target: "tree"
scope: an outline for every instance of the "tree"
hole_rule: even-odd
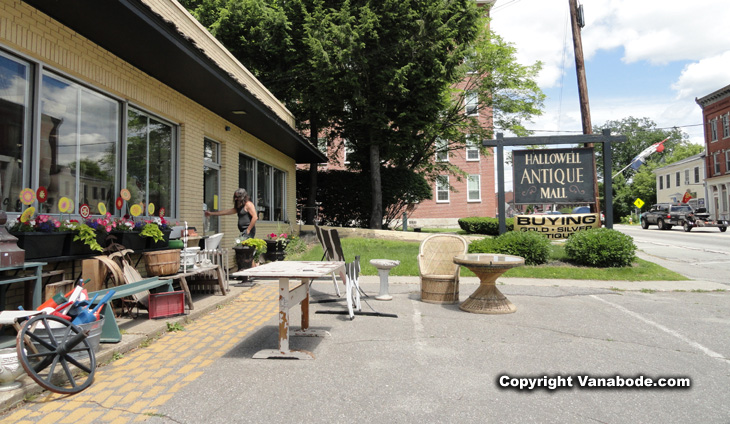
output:
[[[543,96],[532,79],[540,66],[522,67],[516,63],[513,48],[490,32],[473,0],[462,0],[422,2],[347,0],[182,0],[203,24],[295,114],[300,130],[309,131],[310,140],[315,144],[321,132],[328,129],[327,138],[341,137],[354,150],[347,156],[353,169],[368,172],[371,178],[371,228],[381,228],[383,216],[381,168],[385,166],[404,168],[435,176],[445,164],[432,164],[439,139],[449,140],[448,149],[464,147],[467,135],[491,138],[491,125],[485,126],[472,117],[464,117],[464,103],[467,93],[477,93],[480,107],[494,107],[494,122],[516,133],[524,131],[520,124],[523,118],[539,112]],[[467,73],[467,65],[473,73],[465,85],[457,86]],[[450,168],[449,172],[459,175],[459,170]]]
[[[648,118],[639,118],[629,117],[616,121],[608,121],[602,127],[594,128],[594,133],[598,133],[603,129],[610,128],[613,134],[626,135],[627,141],[623,143],[613,143],[611,147],[614,166],[614,173],[630,163],[633,158],[646,148],[669,137],[664,144],[665,148],[662,153],[654,153],[647,158],[646,163],[636,170],[629,167],[613,179],[613,213],[615,217],[627,216],[631,213],[635,200],[640,197],[648,206],[657,202],[655,169],[697,154],[703,150],[703,146],[691,143],[687,134],[676,128],[669,130],[655,128],[656,124]],[[599,176],[603,174],[602,152],[599,148],[596,152],[596,159]]]

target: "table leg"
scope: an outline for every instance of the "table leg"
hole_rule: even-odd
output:
[[[503,314],[514,313],[517,307],[511,302],[496,288],[496,279],[506,271],[506,269],[501,269],[469,268],[480,278],[480,286],[459,307],[461,310],[474,313],[491,314]]]
[[[188,306],[189,310],[194,310],[194,306],[190,290],[187,282],[185,277],[181,275],[180,280],[180,284],[183,291],[184,291],[186,302]]]
[[[312,278],[303,278],[301,287],[305,287],[306,292],[301,302],[301,328],[292,334],[296,336],[307,337],[326,337],[330,336],[330,332],[323,330],[313,330],[309,328],[309,313],[310,299],[309,297]]]
[[[33,292],[33,296],[32,305],[33,309],[37,308],[41,305],[42,301],[42,275],[43,267],[44,266],[40,265],[36,267],[36,274],[35,287]]]

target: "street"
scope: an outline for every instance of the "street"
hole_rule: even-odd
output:
[[[690,278],[726,284],[730,284],[730,279],[727,272],[730,267],[730,232],[721,233],[718,228],[696,228],[687,234],[681,227],[675,227],[670,230],[658,230],[656,226],[651,226],[645,230],[638,225],[613,225],[615,229],[634,238],[634,242],[640,251],[639,256]]]

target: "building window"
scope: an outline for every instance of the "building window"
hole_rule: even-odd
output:
[[[675,179],[675,183],[676,187],[679,187],[681,184],[680,173],[678,170],[676,173]]]
[[[667,189],[671,187],[670,176],[668,173],[665,177],[666,181],[666,187]]]
[[[350,160],[349,156],[354,152],[352,145],[349,141],[350,140],[344,140],[343,144],[344,148],[344,152],[343,163],[345,164],[349,164]]]
[[[7,57],[0,50],[0,127],[2,131],[0,138],[0,208],[8,212],[22,212],[22,204],[19,199],[20,192],[24,187],[28,187],[30,167],[28,157],[30,150],[30,130],[32,118],[31,95],[33,69],[29,63]],[[55,199],[49,199],[44,205],[55,205],[59,199],[57,194]],[[51,151],[46,142],[41,144],[49,156]],[[40,163],[47,168],[51,165],[47,158]],[[46,175],[45,184],[51,179]]]
[[[436,197],[437,203],[444,203],[449,202],[449,175],[440,175],[436,177],[436,189],[437,195]]]
[[[722,116],[723,136],[723,138],[726,138],[730,137],[730,112],[729,112]]]
[[[469,175],[467,182],[467,188],[468,196],[467,200],[470,202],[476,202],[481,201],[480,179],[480,175]]]
[[[479,159],[478,137],[473,135],[468,135],[466,138],[466,161],[478,161]]]
[[[659,176],[658,179],[659,190],[663,190],[664,186],[664,181],[663,177]]]
[[[203,162],[204,178],[203,185],[204,203],[207,210],[214,210],[229,209],[221,205],[220,198],[220,144],[208,139],[204,139],[204,149]],[[219,217],[212,216],[208,218],[205,230],[215,233],[219,233]]]
[[[465,95],[465,111],[467,116],[474,116],[478,115],[478,94],[473,91],[467,91]]]
[[[257,210],[258,218],[263,221],[284,221],[286,218],[286,172],[242,154],[239,154],[239,186],[247,190]]]
[[[449,160],[448,147],[448,141],[440,138],[436,140],[436,156],[434,160],[442,162]]]
[[[726,173],[730,173],[730,151],[726,151],[725,154],[725,171]]]
[[[141,111],[130,107],[127,114],[127,174],[126,187],[131,193],[130,204],[143,202],[145,205],[154,204],[157,211],[164,207],[167,215],[174,216],[174,199],[173,192],[175,188],[173,174],[173,158],[175,154],[175,130],[173,126]]]
[[[685,171],[685,185],[689,185],[690,183],[690,171],[691,170],[687,169]]]
[[[719,152],[717,152],[713,154],[714,170],[714,175],[716,175],[720,174],[720,163]]]
[[[708,123],[709,127],[710,141],[717,141],[718,137],[717,130],[717,118],[713,119],[710,119]]]
[[[699,184],[700,182],[700,167],[695,167],[694,170],[694,182],[695,184]]]

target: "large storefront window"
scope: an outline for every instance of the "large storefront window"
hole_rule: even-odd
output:
[[[83,204],[87,204],[93,213],[99,213],[99,202],[110,208],[114,203],[116,183],[116,177],[118,173],[117,148],[119,140],[119,103],[51,74],[44,74],[42,79],[41,96],[40,164],[38,185],[47,188],[49,198],[43,205],[46,213],[59,213],[57,200],[64,196],[75,201],[75,212]]]
[[[155,205],[155,214],[164,206],[166,216],[178,216],[175,207],[175,182],[176,128],[172,125],[131,107],[126,118],[122,112],[123,103],[42,67],[39,81],[32,78],[34,67],[43,65],[26,62],[0,50],[0,182],[1,208],[9,212],[22,212],[24,207],[19,200],[19,193],[24,188],[47,188],[47,201],[33,203],[38,213],[60,213],[58,206],[60,198],[65,197],[72,201],[73,209],[65,213],[78,214],[80,205],[87,204],[93,215],[105,210],[115,213],[116,199],[125,181],[121,171],[127,169],[126,186],[133,195],[130,203],[144,203],[146,212],[150,203]],[[124,145],[122,138],[122,130],[126,124],[128,137]],[[34,92],[38,94],[39,105],[33,105]],[[120,155],[126,145],[126,156]]]
[[[128,112],[127,135],[127,181],[126,188],[130,190],[131,197],[130,204],[143,202],[146,208],[151,202],[155,207],[156,212],[165,207],[165,216],[175,216],[173,193],[174,193],[172,160],[174,152],[174,130],[172,125],[163,122],[136,109],[129,108]]]
[[[0,51],[0,203],[0,209],[10,212],[19,212],[23,209],[19,197],[20,191],[25,187],[24,182],[26,178],[23,173],[29,170],[24,159],[24,147],[29,145],[29,132],[31,110],[30,105],[31,69],[29,64],[14,60],[5,56]]]
[[[286,203],[285,199],[286,189],[286,173],[283,171],[244,155],[240,153],[239,158],[239,186],[246,189],[255,205],[258,213],[258,218],[263,221],[284,221],[286,218]]]

